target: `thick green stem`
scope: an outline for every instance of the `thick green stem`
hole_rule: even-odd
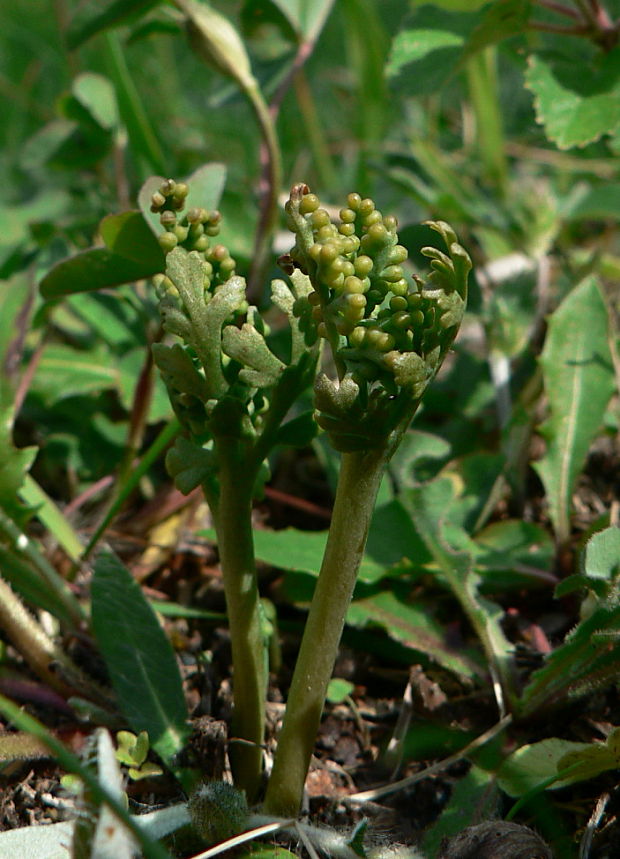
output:
[[[232,730],[233,737],[243,741],[231,743],[230,758],[235,784],[245,791],[250,802],[255,799],[260,784],[266,689],[266,654],[254,556],[251,516],[253,487],[255,474],[247,465],[239,444],[235,439],[217,439],[221,466],[220,475],[220,492],[215,519],[225,592],[232,650],[234,695],[234,708]]]
[[[331,525],[323,562],[305,629],[288,698],[287,706],[264,807],[265,813],[283,816],[296,815],[299,811],[304,785],[324,703],[327,686],[332,674],[347,610],[350,603],[363,554],[376,498],[387,460],[385,450],[343,454]]]

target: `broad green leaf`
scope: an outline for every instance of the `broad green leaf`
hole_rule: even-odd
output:
[[[476,535],[474,539],[474,554],[476,567],[482,577],[481,588],[485,591],[499,593],[512,588],[551,586],[556,580],[551,571],[555,556],[555,547],[551,537],[546,529],[534,523],[514,519],[494,522]]]
[[[570,774],[565,777],[572,782],[593,778],[606,771],[620,768],[620,728],[616,727],[609,734],[604,743],[598,742],[589,744],[586,748],[566,753],[558,762],[558,770],[572,769]]]
[[[91,72],[85,72],[77,76],[72,85],[72,94],[89,113],[96,122],[103,128],[110,131],[116,128],[119,123],[119,116],[114,89],[107,77]]]
[[[355,687],[353,683],[343,678],[333,678],[329,681],[327,689],[326,699],[332,703],[338,704],[345,700],[353,691]]]
[[[13,206],[8,205],[0,207],[0,246],[4,247],[22,241],[29,233],[29,228],[31,224],[52,222],[64,215],[70,206],[70,197],[66,191],[48,189],[42,191],[32,199]]]
[[[464,57],[468,58],[477,52],[491,45],[524,32],[527,26],[532,0],[494,0],[484,10],[480,21],[473,30],[467,41],[464,51]]]
[[[497,782],[504,792],[513,797],[521,796],[551,780],[548,789],[555,789],[565,786],[571,780],[554,780],[558,773],[558,764],[567,754],[581,751],[588,748],[588,744],[574,742],[557,738],[549,738],[539,742],[522,746],[514,752],[504,761],[497,774]]]
[[[618,584],[620,577],[620,528],[612,526],[593,535],[588,541],[581,555],[580,561],[581,572],[565,577],[557,586],[555,590],[556,599],[574,592],[588,590],[593,592],[592,597],[602,600],[617,600]]]
[[[147,731],[151,745],[170,766],[174,755],[180,751],[188,734],[187,711],[178,667],[173,650],[160,625],[153,610],[146,600],[140,587],[123,564],[111,553],[104,553],[97,559],[91,589],[93,630],[104,658],[123,713],[134,732]]]
[[[316,577],[320,570],[327,537],[327,531],[303,531],[293,528],[288,528],[278,531],[254,530],[254,548],[257,559],[281,569],[308,573]],[[366,555],[360,565],[359,580],[366,583],[373,583],[384,577],[386,571],[384,566],[376,563]],[[217,543],[215,530],[210,529],[199,532],[203,536]]]
[[[480,674],[480,668],[464,654],[450,647],[445,638],[445,630],[441,624],[433,619],[425,608],[412,605],[410,600],[393,592],[385,591],[363,599],[354,599],[347,613],[347,623],[355,627],[362,628],[377,625],[383,628],[388,635],[409,648],[423,653],[443,667],[464,677],[472,677]]]
[[[620,221],[620,183],[611,183],[583,189],[583,192],[576,195],[574,201],[564,211],[564,215],[567,219],[574,220],[612,219],[616,221]]]
[[[620,570],[620,527],[609,527],[595,534],[589,539],[584,552],[583,566],[586,576],[611,582],[618,577]]]
[[[66,35],[68,47],[73,50],[98,33],[104,30],[124,23],[127,19],[131,19],[155,6],[161,0],[89,0],[79,5],[70,22]]]
[[[443,48],[458,47],[464,43],[464,38],[459,34],[449,30],[433,29],[410,29],[399,32],[393,41],[386,69],[387,76],[393,76],[399,73],[403,67],[410,63],[424,58],[436,50]]]
[[[59,262],[44,276],[39,285],[41,294],[46,299],[59,298],[73,293],[108,288],[150,277],[161,271],[161,262],[155,259],[138,262],[112,252],[105,248],[93,248]]]
[[[141,213],[137,211],[129,211],[121,214],[105,216],[100,225],[101,236],[108,250],[115,254],[142,265],[154,268],[158,271],[163,271],[165,267],[165,256],[159,244]]]
[[[103,389],[118,388],[119,381],[118,372],[105,348],[99,350],[79,351],[66,345],[50,343],[44,350],[33,381],[32,390],[38,392],[47,404],[80,394],[97,393]]]
[[[529,59],[525,80],[526,85],[534,94],[537,121],[544,126],[547,137],[561,149],[585,145],[597,140],[604,134],[614,132],[620,124],[620,48],[616,47],[608,53],[600,53],[584,68],[585,62],[567,58],[554,59],[533,54]]]
[[[573,487],[585,460],[589,446],[602,424],[606,407],[615,387],[612,360],[607,340],[608,332],[608,321],[606,309],[597,280],[590,276],[569,294],[551,317],[545,345],[540,359],[549,406],[549,417],[540,430],[548,443],[545,457],[534,465],[544,484],[551,516],[558,541],[563,542],[570,533],[570,509]]]

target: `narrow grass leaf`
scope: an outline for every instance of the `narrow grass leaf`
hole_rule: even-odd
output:
[[[571,498],[576,479],[583,465],[590,445],[602,423],[606,407],[614,390],[614,375],[608,341],[608,317],[597,279],[589,276],[567,296],[551,318],[545,346],[540,359],[549,406],[549,417],[540,429],[547,442],[546,455],[534,465],[545,487],[551,516],[558,541],[563,542],[569,536]]]
[[[97,559],[92,586],[92,617],[93,629],[110,674],[122,711],[134,732],[147,731],[151,745],[168,764],[183,746],[187,733],[187,713],[178,666],[172,648],[142,590],[124,565],[111,553],[104,553]]]

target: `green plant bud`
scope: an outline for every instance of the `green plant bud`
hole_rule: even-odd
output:
[[[391,248],[388,254],[388,262],[391,264],[401,264],[407,259],[408,255],[408,251],[404,246],[400,245],[396,245],[392,248]]]
[[[329,213],[325,209],[319,208],[312,212],[310,216],[310,222],[313,228],[317,230],[323,227],[331,224]]]
[[[383,280],[394,283],[402,279],[403,272],[401,267],[397,265],[390,265],[382,271],[380,276]]]
[[[219,843],[243,832],[247,825],[249,817],[249,811],[245,793],[226,782],[210,782],[199,787],[189,799],[187,806],[191,821],[193,826],[207,844],[211,845]]]
[[[187,212],[186,216],[188,223],[193,224],[201,224],[208,219],[208,214],[204,208],[198,207],[192,207]]]
[[[384,247],[389,241],[389,235],[383,224],[372,224],[367,233],[361,238],[361,248],[364,253],[371,253]]]
[[[383,299],[383,295],[379,291],[375,289],[370,289],[367,295],[368,302],[374,306],[375,305],[380,304]]]
[[[348,207],[356,212],[358,211],[362,200],[361,196],[357,193],[353,192],[355,193],[350,193],[347,197],[347,203]]]
[[[408,285],[407,281],[403,278],[402,278],[394,283],[390,284],[390,290],[394,295],[399,296],[406,296],[408,292]]]
[[[357,348],[361,347],[364,343],[366,336],[366,328],[360,326],[356,326],[349,336],[349,342],[352,347]]]
[[[362,254],[356,258],[354,265],[356,274],[360,277],[365,277],[371,273],[374,263],[370,256],[364,255]]]
[[[189,188],[187,184],[182,182],[177,184],[173,193],[174,200],[183,200],[187,197],[189,192]]]
[[[299,205],[299,210],[301,214],[308,214],[314,212],[319,208],[320,202],[318,197],[314,194],[307,194],[303,196]]]
[[[331,265],[338,259],[340,251],[336,243],[329,243],[324,245],[320,246],[320,263],[327,265],[327,264]],[[317,248],[317,245],[312,246]]]
[[[348,275],[350,276],[345,277],[344,286],[344,290],[348,293],[362,293],[366,292],[364,282],[360,278],[353,275]]]
[[[158,191],[152,195],[151,200],[151,211],[155,212],[165,205],[166,199],[164,195]]]
[[[383,219],[383,223],[385,227],[390,233],[394,233],[397,229],[398,225],[398,222],[396,217],[392,215],[388,215]]]
[[[256,82],[252,74],[249,58],[239,34],[228,19],[210,7],[192,0],[184,0],[180,7],[188,16],[186,20],[186,29],[191,47],[198,54],[210,65],[223,74],[233,79],[245,90],[256,88]]]
[[[374,210],[368,215],[363,219],[365,227],[369,227],[373,224],[382,222],[382,213],[378,210]]]
[[[343,260],[339,270],[344,274],[345,278],[354,275],[355,269],[353,263],[348,260]]]
[[[160,193],[166,197],[171,196],[174,192],[176,188],[176,184],[175,180],[171,179],[165,179],[160,186]]]
[[[360,240],[358,236],[354,234],[350,236],[345,237],[342,243],[342,253],[346,255],[356,253],[359,248]]]
[[[232,274],[234,272],[236,265],[234,260],[229,256],[221,262],[219,268],[220,274],[224,276]]]
[[[345,275],[342,272],[334,271],[332,273],[331,269],[325,276],[325,281],[328,286],[333,290],[340,291],[344,286]]]
[[[188,236],[189,230],[188,226],[176,225],[173,230],[173,231],[177,238],[180,243],[184,242]]]
[[[221,228],[217,225],[209,225],[205,227],[205,232],[207,236],[213,237],[219,234]]]
[[[408,306],[412,309],[418,309],[422,304],[422,296],[418,293],[409,293],[407,297]]]
[[[399,311],[406,310],[409,305],[406,297],[400,296],[395,296],[390,299],[389,307],[393,311]]]
[[[356,217],[356,213],[353,209],[349,208],[342,208],[339,213],[339,217],[343,223],[351,224],[355,222]]]
[[[158,236],[158,241],[165,254],[172,250],[177,246],[178,242],[177,236],[172,232],[166,232],[163,233]]]
[[[410,317],[411,321],[410,324],[412,328],[419,328],[425,325],[425,317],[423,312],[419,310],[416,310],[410,313]]]
[[[311,259],[318,262],[321,257],[322,249],[323,251],[323,246],[318,243],[315,243],[309,247],[308,254]]]
[[[350,223],[342,223],[338,228],[338,232],[342,235],[347,237],[351,236],[355,234],[355,225]]]
[[[229,255],[228,249],[222,244],[218,244],[213,247],[211,253],[211,258],[217,262],[221,262],[225,260]]]
[[[397,311],[392,315],[391,319],[391,323],[395,328],[400,329],[404,329],[408,327],[412,322],[411,315],[404,311]]]
[[[320,296],[318,292],[314,291],[308,294],[307,300],[311,306],[319,306],[321,302]]]
[[[160,217],[160,221],[161,225],[168,229],[175,226],[177,222],[177,218],[173,211],[166,210],[161,213]]]
[[[363,219],[369,215],[374,211],[375,207],[374,201],[370,198],[366,198],[361,200],[357,208],[359,214]],[[351,208],[355,208],[352,205]]]
[[[330,223],[324,226],[320,227],[316,233],[316,240],[322,243],[326,242],[338,235],[336,227]]]

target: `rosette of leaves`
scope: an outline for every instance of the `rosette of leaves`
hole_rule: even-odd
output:
[[[294,430],[280,433],[280,424],[293,401],[313,378],[317,349],[307,350],[292,311],[295,301],[312,291],[305,278],[293,277],[290,286],[279,280],[272,283],[272,301],[290,317],[292,332],[290,360],[287,365],[271,351],[266,340],[269,331],[258,311],[246,302],[244,279],[235,274],[236,265],[225,246],[216,242],[221,214],[192,207],[185,215],[181,214],[188,191],[186,184],[166,180],[152,198],[152,211],[159,212],[163,231],[158,240],[166,253],[166,273],[155,278],[161,318],[165,331],[180,338],[181,343],[154,345],[154,358],[166,385],[174,410],[187,435],[179,439],[167,458],[167,465],[179,489],[186,493],[207,480],[215,492],[213,477],[215,463],[211,440],[216,446],[218,437],[235,438],[245,445],[257,469],[279,436],[301,444],[309,442],[312,432],[310,417],[296,423]]]
[[[286,208],[289,227],[297,239],[291,253],[281,258],[281,265],[290,272],[298,270],[308,275],[313,290],[297,299],[293,308],[308,343],[320,337],[330,344],[338,378],[334,381],[320,374],[315,385],[316,420],[328,432],[333,446],[342,452],[376,448],[390,442],[390,433],[400,430],[410,422],[427,386],[440,367],[458,331],[467,299],[467,278],[472,262],[449,225],[441,221],[426,223],[442,237],[446,251],[428,246],[421,251],[432,261],[428,284],[416,275],[408,276],[403,267],[408,251],[398,243],[397,220],[378,211],[373,201],[351,193],[336,225],[315,195],[304,185],[294,186]]]

